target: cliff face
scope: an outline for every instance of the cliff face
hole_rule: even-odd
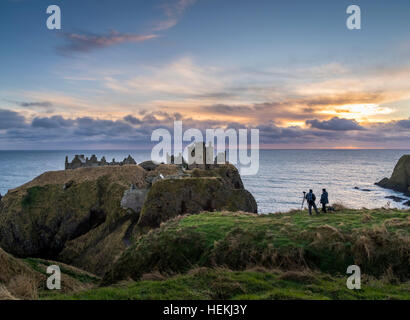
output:
[[[10,191],[0,202],[0,247],[18,257],[37,257],[56,260],[71,264],[98,275],[103,275],[117,258],[126,248],[133,238],[166,220],[182,213],[198,213],[205,210],[217,210],[222,209],[257,212],[256,203],[252,195],[245,190],[236,168],[230,165],[219,166],[210,170],[197,170],[184,172],[176,165],[161,165],[150,171],[145,170],[136,164],[118,167],[102,167],[52,172],[45,173],[25,185]]]
[[[381,187],[391,189],[396,191],[405,193],[408,196],[410,196],[410,155],[403,155],[399,160],[395,167],[392,175],[389,179],[385,178],[375,184]]]
[[[255,200],[249,192],[245,190],[237,169],[231,165],[223,165],[211,170],[194,169],[189,177],[182,179],[167,179],[156,182],[149,191],[146,200],[142,209],[138,224],[141,226],[158,227],[162,223],[176,216],[189,213],[194,214],[203,211],[213,211],[217,210],[234,211],[241,211],[257,213],[257,205]]]
[[[144,175],[144,170],[136,166],[126,166],[122,167],[78,169],[70,171],[47,172],[25,185],[10,191],[2,200],[2,206],[0,214],[0,246],[8,252],[20,257],[39,257],[47,259],[57,259],[83,268],[101,274],[109,264],[126,246],[121,242],[128,229],[133,227],[132,219],[134,214],[122,208],[120,202],[125,190],[132,184],[142,187],[146,184],[143,179]]]

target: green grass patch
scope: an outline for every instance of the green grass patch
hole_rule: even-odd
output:
[[[27,193],[23,198],[21,203],[23,208],[25,208],[29,207],[35,203],[36,199],[38,199],[38,196],[46,189],[43,187],[33,187],[27,189]]]
[[[410,276],[408,265],[410,257],[410,211],[390,210],[345,210],[318,216],[308,216],[305,210],[284,214],[257,215],[223,212],[210,212],[176,218],[165,223],[159,228],[152,230],[138,239],[122,256],[110,272],[105,275],[104,283],[112,283],[129,277],[138,281],[142,274],[157,271],[169,274],[186,272],[198,266],[215,267],[221,266],[236,270],[242,270],[254,266],[292,270],[296,268],[308,268],[335,275],[345,274],[348,265],[357,264],[362,267],[362,273],[382,278],[385,273],[393,273],[401,281],[407,281]]]
[[[349,290],[346,286],[346,277],[331,277],[325,274],[305,272],[284,273],[279,271],[254,271],[250,270],[240,271],[233,271],[225,269],[198,268],[191,271],[187,274],[174,276],[163,281],[153,281],[125,282],[108,287],[99,288],[72,294],[63,294],[40,297],[44,299],[91,300],[142,300],[151,299],[160,300],[174,299],[178,300],[195,299],[207,300],[212,299],[295,299],[318,300],[341,299],[353,300],[362,299],[374,300],[389,299],[410,299],[410,286],[409,282],[398,285],[386,284],[380,281],[370,281],[362,284],[362,290]]]
[[[52,262],[47,260],[36,258],[27,258],[22,261],[24,261],[34,270],[46,276],[50,276],[46,272],[47,267],[51,265],[59,265],[61,273],[71,277],[83,283],[87,283],[98,284],[101,280],[86,273],[76,272],[72,269],[63,266],[57,262]]]

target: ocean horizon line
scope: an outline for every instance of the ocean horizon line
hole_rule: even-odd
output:
[[[115,149],[109,148],[91,148],[89,149],[0,149],[0,152],[64,152],[62,151],[69,152],[74,152],[85,151],[89,152],[94,151],[151,151],[153,148],[140,148],[142,149],[124,148]],[[383,150],[390,151],[388,150],[399,151],[410,151],[410,149],[400,148],[259,148],[260,151],[293,151],[291,150],[300,151],[304,150],[309,151],[357,151],[364,150],[368,151],[375,150]],[[230,148],[226,148],[226,150],[230,150]],[[250,150],[250,148],[247,149]]]

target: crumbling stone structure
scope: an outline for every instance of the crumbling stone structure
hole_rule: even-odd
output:
[[[137,163],[136,162],[130,155],[122,161],[120,162],[116,162],[114,158],[111,162],[107,162],[105,157],[103,156],[99,162],[98,157],[97,159],[96,155],[92,155],[91,158],[86,157],[86,159],[84,155],[75,155],[75,156],[72,162],[68,162],[68,156],[66,156],[65,163],[65,168],[66,170],[87,167],[113,166],[132,165],[136,165]]]
[[[209,142],[206,146],[204,142],[196,142],[188,147],[188,161],[187,165],[191,168],[196,167],[206,169],[211,168],[212,165],[223,164],[227,164],[226,157],[226,152],[220,152],[214,159],[214,149],[213,145]],[[184,165],[186,164],[185,160],[181,154],[175,155],[169,155],[167,152],[167,164],[180,164]]]

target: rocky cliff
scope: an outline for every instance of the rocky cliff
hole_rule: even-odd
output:
[[[410,196],[410,155],[403,155],[399,160],[395,167],[391,177],[390,178],[385,178],[375,184],[381,187],[391,189],[400,192],[404,193],[408,196]]]
[[[135,238],[152,228],[158,227],[160,223],[180,214],[219,210],[246,211],[257,212],[256,203],[252,195],[244,189],[237,169],[231,165],[216,166],[209,170],[198,169],[185,171],[175,165],[161,165],[152,167],[149,171],[135,164],[119,167],[83,168],[65,171],[47,172],[24,185],[9,192],[0,202],[0,246],[6,251],[18,257],[34,257],[57,260],[79,267],[98,275],[103,275],[117,258]]]

